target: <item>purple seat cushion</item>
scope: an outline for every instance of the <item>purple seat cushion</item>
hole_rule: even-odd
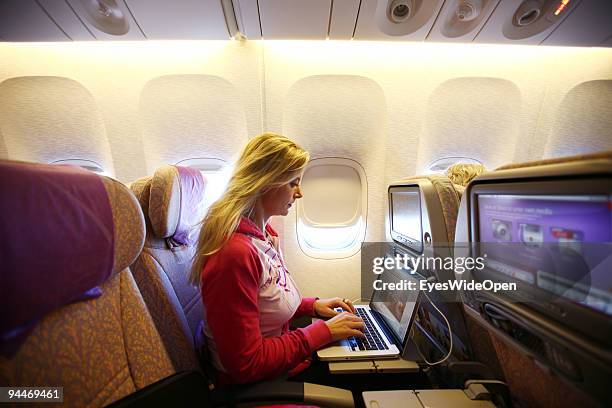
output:
[[[178,171],[181,195],[180,212],[176,230],[171,239],[175,243],[181,245],[190,245],[196,242],[198,237],[193,234],[194,227],[201,221],[205,187],[206,182],[200,171],[196,169],[186,167],[174,166]]]
[[[77,167],[0,161],[0,294],[0,352],[7,357],[14,354],[38,321],[48,313],[66,304],[100,296],[101,292],[98,286],[107,280],[112,273],[114,258],[114,229],[112,212],[105,187],[100,177],[90,172]]]

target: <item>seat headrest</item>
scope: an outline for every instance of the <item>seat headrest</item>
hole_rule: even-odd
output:
[[[143,178],[132,183],[131,187],[138,198],[144,211],[147,215],[153,234],[158,238],[169,238],[177,245],[193,244],[197,238],[193,232],[195,227],[201,220],[204,214],[204,196],[206,181],[199,170],[185,167],[168,165],[158,168],[152,177]]]
[[[77,167],[6,161],[0,161],[0,213],[3,219],[0,225],[1,286],[5,292],[0,301],[0,310],[11,310],[0,317],[0,341],[10,341],[28,333],[37,321],[52,310],[72,302],[99,296],[101,292],[98,286],[133,262],[142,248],[144,240],[144,221],[138,203],[128,189],[118,182]]]
[[[497,168],[496,170],[506,170],[529,167],[551,165],[555,164],[568,163],[582,161],[586,161],[600,159],[612,159],[612,151],[604,151],[595,153],[578,155],[565,157],[546,159],[527,162],[507,164]]]
[[[446,175],[434,174],[427,174],[429,175],[413,176],[403,180],[408,182],[412,181],[417,182],[420,180],[426,180],[431,183],[434,188],[440,202],[446,230],[446,236],[447,242],[453,242],[456,224],[456,217],[461,197],[461,192],[457,190],[457,185],[452,183],[450,179]]]

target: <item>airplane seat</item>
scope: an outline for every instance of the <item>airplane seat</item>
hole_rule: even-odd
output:
[[[612,151],[601,151],[603,152],[590,153],[564,157],[550,158],[518,163],[513,163],[501,166],[496,169],[496,171],[516,169],[531,167],[536,167],[567,163],[584,162],[583,165],[588,166],[590,161],[595,161],[599,159],[610,159],[612,156]]]
[[[203,198],[205,186],[205,179],[198,170],[177,166],[164,166],[156,170],[152,177],[141,178],[131,183],[130,187],[139,201],[144,213],[147,230],[143,251],[132,266],[135,278],[152,315],[173,365],[176,370],[199,370],[208,383],[210,403],[215,406],[232,406],[242,403],[274,403],[279,401],[303,403],[334,407],[354,406],[351,391],[321,385],[277,380],[227,387],[214,387],[215,372],[205,355],[198,356],[195,348],[203,345],[199,344],[200,322],[205,318],[199,290],[188,282],[188,276],[196,249],[200,222],[203,216]]]
[[[483,329],[473,325],[471,321],[467,320],[463,312],[463,308],[460,308],[457,315],[461,317],[460,323],[465,325],[465,331],[464,338],[468,343],[473,353],[472,358],[479,363],[483,364],[486,368],[485,372],[478,373],[472,372],[468,369],[465,373],[468,377],[476,374],[480,376],[497,378],[503,380],[504,376],[494,351],[493,345]],[[446,175],[428,175],[426,176],[415,176],[414,178],[424,177],[430,180],[434,186],[442,207],[442,212],[450,244],[455,242],[455,233],[458,213],[460,204],[466,189],[466,186],[452,182]],[[468,359],[468,354],[463,353],[464,360]],[[460,371],[459,365],[454,365],[455,370]],[[477,370],[480,367],[473,367]]]
[[[464,306],[467,326],[471,339],[476,340],[474,349],[478,359],[494,359],[498,362],[515,404],[519,406],[592,407],[609,405],[610,401],[606,378],[609,374],[609,349],[593,336],[606,328],[593,323],[592,313],[581,306],[573,305],[562,297],[538,307],[527,305],[536,304],[533,299],[521,304],[523,287],[519,287],[518,298],[466,294]],[[542,195],[567,194],[587,195],[598,194],[609,197],[610,179],[612,172],[612,151],[508,164],[475,178],[467,187],[460,206],[456,234],[456,242],[471,242],[476,214],[475,204],[479,194],[501,194],[506,184],[506,194],[538,194]],[[555,229],[565,228],[561,219],[556,219]],[[539,280],[544,271],[539,271],[535,287],[540,288]],[[455,255],[468,255],[455,248]],[[533,218],[532,223],[546,223]],[[597,288],[591,287],[592,293],[598,293]],[[503,218],[505,214],[497,214],[497,218]],[[541,309],[548,304],[547,310]]]
[[[433,185],[440,201],[444,223],[449,244],[454,243],[454,237],[461,192],[458,185],[453,183],[448,177],[440,175],[428,175],[426,177]]]
[[[132,183],[130,187],[135,194],[143,210],[147,230],[143,250],[132,266],[134,277],[141,291],[176,370],[200,370],[196,350],[196,340],[203,316],[203,308],[199,290],[188,282],[188,278],[195,254],[199,229],[198,224],[203,216],[202,208],[205,185],[205,180],[199,170],[184,167],[167,165],[157,169],[152,177],[141,178]]]
[[[458,185],[453,183],[447,176],[438,174],[427,174],[429,175],[412,176],[392,185],[418,185],[424,200],[424,211],[421,212],[424,219],[423,231],[431,236],[431,242],[425,244],[427,248],[438,246],[436,249],[441,249],[452,250],[452,245],[454,241],[455,230],[461,193]]]
[[[410,177],[392,185],[407,187],[413,185],[418,186],[421,202],[422,234],[427,238],[423,239],[424,245],[421,252],[427,256],[452,257],[454,238],[460,199],[460,194],[456,185],[445,175],[430,175]],[[453,350],[449,361],[454,362],[466,361],[472,358],[470,340],[467,335],[462,308],[458,307],[456,302],[438,293],[430,293],[430,299],[422,300],[418,313],[418,323],[415,331],[414,342],[430,362],[438,360],[447,353],[450,345],[448,329],[437,311],[428,303],[432,300],[441,308],[452,326],[453,340]],[[464,385],[461,378],[447,371],[447,364],[432,372],[441,382],[451,386]],[[434,275],[436,280],[442,282],[448,279],[454,279],[452,275],[448,276],[441,271],[437,271]],[[427,278],[433,274],[424,270],[423,276]]]
[[[69,406],[104,406],[175,372],[130,271],[129,266],[141,250],[144,239],[144,221],[137,201],[127,188],[117,181],[76,167],[8,161],[0,161],[0,211],[2,215],[0,252],[2,260],[0,308],[2,312],[0,319],[0,383],[4,386],[62,386],[64,403]]]

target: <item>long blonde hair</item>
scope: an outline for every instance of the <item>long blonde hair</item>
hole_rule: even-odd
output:
[[[252,211],[259,196],[265,191],[282,185],[290,181],[294,175],[304,169],[309,159],[309,153],[286,137],[272,133],[265,133],[251,139],[244,148],[224,193],[210,208],[203,221],[203,225],[200,232],[197,251],[189,279],[192,284],[199,285],[202,271],[209,257],[219,251],[229,240],[232,234],[237,228],[241,217],[248,214]]]

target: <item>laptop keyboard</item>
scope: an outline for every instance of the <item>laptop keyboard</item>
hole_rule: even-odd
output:
[[[365,324],[365,332],[366,338],[356,337],[350,337],[347,339],[353,351],[360,350],[386,350],[389,348],[380,336],[365,309],[361,308],[356,308],[356,315],[362,318]]]

